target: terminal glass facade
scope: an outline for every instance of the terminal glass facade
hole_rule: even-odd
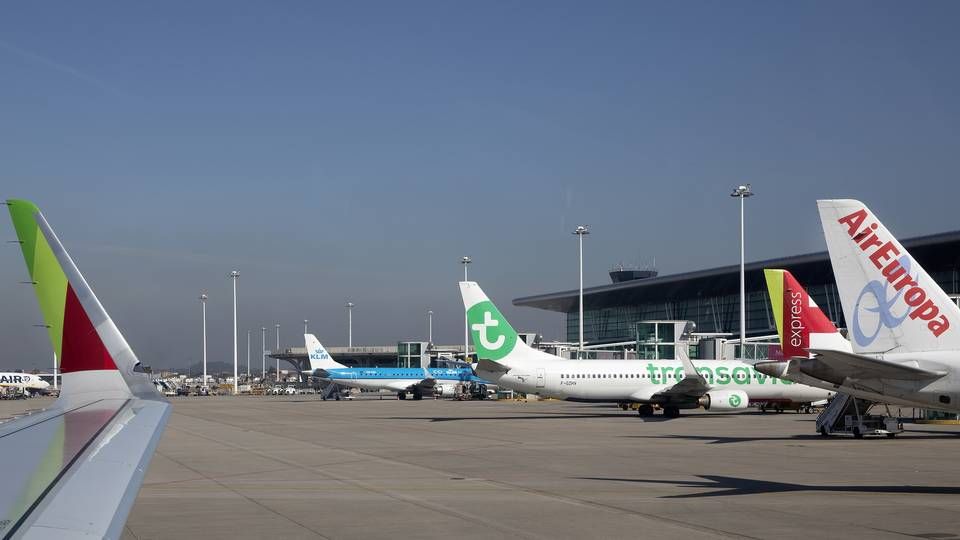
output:
[[[710,295],[709,290],[699,289],[670,301],[642,302],[632,304],[614,305],[592,308],[589,301],[585,301],[584,318],[584,340],[591,343],[609,343],[637,340],[637,322],[661,319],[690,320],[696,322],[695,332],[739,334],[739,294]],[[754,279],[752,285],[748,282],[746,301],[746,332],[748,336],[776,334],[776,327],[765,284],[762,280]],[[804,283],[807,290],[827,316],[839,327],[846,327],[839,295],[834,282],[824,283]],[[960,270],[953,268],[939,271],[930,271],[931,275],[949,295],[957,295],[960,291]],[[578,341],[579,312],[574,310],[567,313],[566,324],[567,341]]]

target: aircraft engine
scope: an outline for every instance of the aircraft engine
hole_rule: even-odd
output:
[[[749,403],[749,399],[746,393],[742,391],[713,391],[702,396],[699,400],[699,404],[707,410],[718,410],[722,411],[737,410],[742,410],[747,408]]]

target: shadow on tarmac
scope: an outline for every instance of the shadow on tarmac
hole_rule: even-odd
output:
[[[516,416],[499,415],[493,416],[443,417],[425,417],[410,416],[404,417],[400,416],[384,417],[368,417],[368,419],[387,420],[428,420],[432,422],[463,421],[512,420],[559,420],[582,419],[609,418],[624,417],[627,415],[614,413],[603,414],[599,413],[582,414],[560,413],[555,414],[545,413],[539,413],[530,415]]]
[[[811,485],[784,483],[733,477],[709,475],[697,475],[701,480],[687,481],[653,480],[624,478],[584,477],[574,477],[575,479],[600,481],[674,485],[680,487],[702,488],[714,490],[710,492],[663,496],[659,498],[695,498],[795,492],[805,491],[822,492],[855,492],[874,493],[960,495],[960,488],[955,487],[897,485]]]
[[[622,438],[656,439],[672,439],[707,442],[707,444],[723,444],[747,442],[784,441],[809,441],[818,440],[823,442],[834,441],[848,441],[855,440],[850,437],[836,436],[825,438],[818,434],[802,434],[778,437],[749,437],[690,435],[664,434],[666,435],[623,435]],[[898,435],[897,439],[912,438],[927,440],[944,439],[956,440],[960,433],[948,433],[936,431],[926,431],[910,430]],[[910,434],[925,434],[918,437],[910,437]]]

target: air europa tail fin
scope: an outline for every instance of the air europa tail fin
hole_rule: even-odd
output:
[[[892,352],[896,353],[960,349],[960,334],[956,326],[960,323],[960,309],[865,205],[857,200],[819,200],[818,208],[854,351],[868,353]]]
[[[309,360],[311,372],[328,369],[345,368],[342,364],[335,362],[314,334],[305,334],[304,336]]]
[[[517,333],[497,308],[489,299],[476,282],[460,282],[459,285],[466,312],[472,340],[479,360],[488,360],[503,363],[508,363],[512,360],[531,356],[535,351],[519,338]]]
[[[808,348],[850,351],[851,345],[839,332],[835,326],[828,318],[789,271],[777,269],[764,269],[771,305],[782,349],[786,357],[809,357]]]
[[[70,399],[79,395],[95,393],[98,398],[113,397],[129,397],[135,388],[138,395],[143,391],[156,392],[152,386],[135,380],[144,378],[133,373],[139,361],[83,277],[36,205],[27,200],[11,199],[7,203],[27,267],[63,377],[62,399]]]

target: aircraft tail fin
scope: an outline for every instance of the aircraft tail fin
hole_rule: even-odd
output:
[[[845,339],[804,288],[789,271],[778,269],[764,269],[771,305],[783,353],[787,358],[798,357],[806,358],[810,356],[808,349],[812,348],[823,349],[836,349],[846,351],[851,349],[850,343]]]
[[[334,369],[339,368],[345,368],[345,366],[333,360],[330,355],[314,334],[306,334],[304,335],[310,366],[310,371],[314,372],[318,370]]]
[[[466,311],[471,336],[476,352],[479,361],[486,360],[508,365],[513,360],[529,357],[534,351],[520,338],[514,329],[487,296],[476,282],[460,282],[459,286]]]
[[[142,397],[160,397],[153,385],[136,379],[146,379],[133,373],[140,362],[80,272],[37,206],[30,201],[19,199],[6,200],[28,271],[63,378],[62,398],[69,399],[84,394],[95,394],[99,398],[114,396],[128,397],[135,393]]]
[[[911,352],[960,349],[960,309],[865,205],[858,200],[818,200],[818,209],[854,351],[865,353],[896,352]]]

